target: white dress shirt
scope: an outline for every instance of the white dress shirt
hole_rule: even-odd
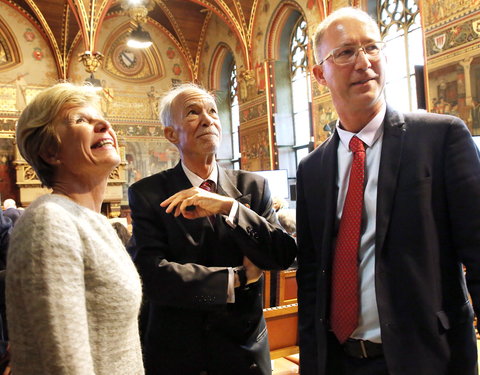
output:
[[[364,204],[363,203],[361,234],[359,254],[359,267],[360,309],[358,326],[352,334],[351,338],[367,340],[377,343],[381,342],[380,324],[378,313],[375,289],[375,243],[378,177],[383,137],[383,122],[386,110],[386,105],[377,114],[359,133],[351,133],[340,128],[337,121],[337,129],[340,139],[337,152],[338,162],[338,174],[337,179],[338,195],[336,216],[338,225],[341,217],[348,187],[350,170],[354,154],[349,149],[349,143],[352,137],[356,136],[366,144],[365,181]]]

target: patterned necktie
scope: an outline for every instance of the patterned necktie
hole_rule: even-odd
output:
[[[364,188],[365,160],[365,150],[363,142],[355,136],[351,140],[349,146],[354,155],[350,172],[350,177],[339,229],[334,257],[332,275],[331,327],[340,343],[345,342],[358,325],[359,305],[358,251],[360,244],[360,235]]]
[[[216,185],[214,181],[210,180],[204,180],[200,185],[199,187],[209,192],[211,192],[215,193],[216,191],[215,185]],[[213,227],[214,226],[215,220],[215,215],[209,215],[208,218]]]
[[[199,187],[207,191],[211,192],[215,192],[215,182],[214,182],[211,180],[204,180],[200,185]]]

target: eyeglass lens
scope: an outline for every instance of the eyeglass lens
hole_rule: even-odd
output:
[[[354,62],[359,51],[362,50],[370,59],[374,59],[379,56],[380,51],[383,49],[384,43],[380,42],[376,42],[360,46],[349,46],[341,47],[334,49],[331,53],[334,63],[341,65],[348,64]]]

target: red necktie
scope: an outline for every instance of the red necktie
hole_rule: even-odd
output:
[[[209,192],[214,192],[216,191],[215,186],[215,182],[211,180],[204,180],[200,185],[199,187]],[[212,215],[208,217],[209,220],[212,225],[213,226],[215,222],[215,215]]]
[[[331,327],[340,343],[345,342],[358,325],[359,305],[358,251],[360,244],[360,235],[364,188],[365,154],[364,143],[355,136],[351,140],[349,146],[354,155],[350,172],[349,183],[339,228],[334,256],[332,275]]]

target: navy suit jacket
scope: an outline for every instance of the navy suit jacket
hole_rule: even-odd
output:
[[[478,317],[480,310],[480,156],[467,128],[459,118],[424,113],[402,114],[387,107],[378,180],[375,249],[375,286],[384,352],[390,375],[473,375],[477,373],[477,351],[473,325],[474,309]],[[302,375],[328,375],[325,367],[330,354],[328,344],[331,274],[333,242],[338,226],[335,219],[338,190],[336,185],[338,133],[335,133],[322,145],[301,161],[297,175],[297,238],[299,250],[298,262],[300,357]],[[473,310],[467,292],[467,284],[473,303]],[[466,266],[466,282],[462,266]]]
[[[174,193],[192,187],[179,162],[176,167],[146,178],[132,185],[129,190],[129,201],[132,212],[133,228],[137,254],[135,261],[144,284],[145,293],[150,303],[150,310],[144,348],[147,374],[199,374],[201,370],[208,370],[208,374],[271,374],[268,342],[262,306],[262,280],[235,291],[235,304],[227,303],[228,267],[240,266],[245,255],[261,269],[285,269],[292,263],[296,254],[296,243],[281,227],[276,218],[266,180],[256,174],[219,168],[218,193],[239,200],[238,225],[233,230],[220,215],[216,215],[215,231],[207,218],[192,220],[167,214],[159,204]],[[193,238],[188,240],[187,233]]]

